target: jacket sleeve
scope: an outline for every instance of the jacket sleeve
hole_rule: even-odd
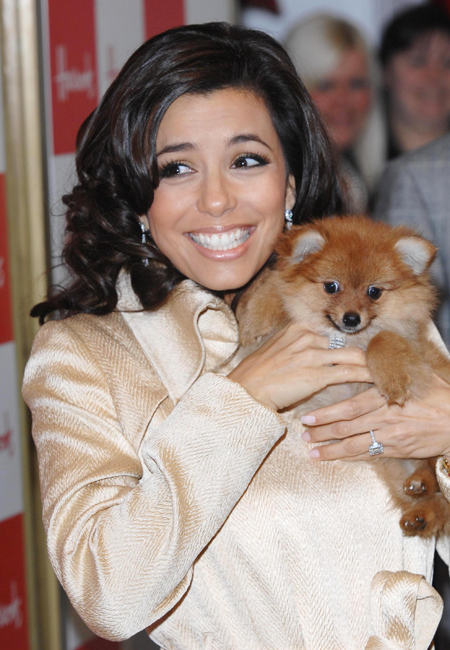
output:
[[[92,630],[101,636],[115,641],[127,638],[158,620],[176,604],[189,587],[195,560],[222,525],[245,490],[262,461],[284,432],[285,426],[281,417],[255,400],[238,384],[211,372],[198,379],[160,426],[149,428],[141,450],[143,463],[123,433],[107,383],[91,353],[74,332],[63,322],[46,324],[38,334],[26,369],[23,394],[33,414],[33,433],[38,455],[43,503],[43,515],[51,562],[58,577],[78,612]]]

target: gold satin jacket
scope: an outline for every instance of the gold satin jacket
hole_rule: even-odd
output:
[[[223,302],[189,281],[183,282],[157,312],[142,312],[125,273],[119,278],[119,310],[107,316],[80,315],[43,326],[36,338],[25,375],[23,394],[33,414],[33,434],[38,453],[45,525],[51,562],[59,579],[81,617],[99,635],[112,640],[126,639],[143,628],[166,650],[321,650],[428,649],[442,610],[441,599],[425,579],[431,580],[434,541],[403,537],[386,487],[381,483],[371,463],[314,463],[307,457],[308,445],[301,440],[301,426],[257,402],[239,385],[223,376],[237,363],[238,334],[233,314]],[[450,480],[439,463],[439,479],[448,499]],[[448,560],[448,540],[441,540],[441,554]]]

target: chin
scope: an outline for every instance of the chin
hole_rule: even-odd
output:
[[[237,291],[251,281],[255,274],[250,274],[245,276],[233,277],[221,277],[213,278],[209,277],[195,279],[195,281],[207,289],[214,291],[222,292]]]

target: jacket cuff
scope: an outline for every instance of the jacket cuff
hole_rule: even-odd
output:
[[[436,466],[436,473],[439,486],[442,493],[446,499],[450,502],[450,459],[443,456],[438,459]]]

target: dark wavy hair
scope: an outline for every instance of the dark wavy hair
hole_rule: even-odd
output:
[[[393,19],[385,26],[382,36],[380,48],[380,58],[383,68],[387,66],[394,55],[407,50],[419,39],[426,34],[437,31],[444,32],[450,35],[450,18],[447,12],[436,5],[428,4],[422,4],[422,5],[410,7],[394,15]]]
[[[133,288],[146,311],[158,308],[173,289],[184,277],[150,240],[142,244],[139,217],[149,210],[159,181],[155,147],[158,128],[168,107],[182,94],[207,94],[223,88],[243,88],[264,99],[282,146],[288,172],[294,176],[296,185],[296,202],[293,210],[295,222],[332,213],[339,208],[339,192],[333,151],[321,121],[291,61],[282,46],[266,33],[222,23],[183,26],[167,31],[147,41],[132,55],[106,93],[95,111],[85,120],[78,133],[76,161],[78,184],[62,199],[67,208],[67,224],[63,258],[72,276],[68,287],[51,287],[47,300],[35,306],[31,313],[43,322],[49,314],[62,318],[78,313],[109,314],[117,305],[116,281],[121,268],[129,271]]]

